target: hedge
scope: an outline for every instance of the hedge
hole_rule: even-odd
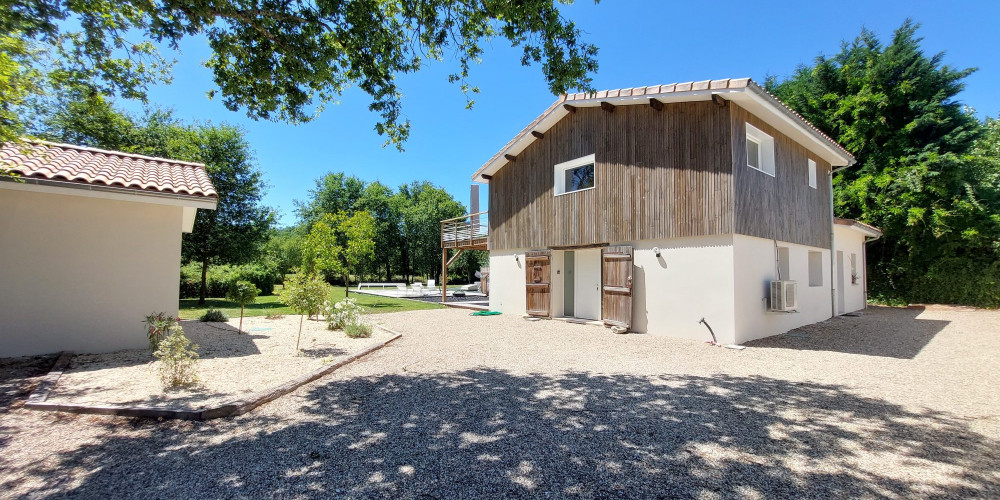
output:
[[[232,282],[242,280],[250,281],[261,290],[261,295],[272,295],[275,286],[282,278],[278,271],[262,264],[247,264],[238,266],[226,265],[219,265],[209,266],[207,276],[208,297],[225,297],[227,290]],[[180,298],[198,298],[201,284],[201,264],[192,262],[182,267],[180,275]]]

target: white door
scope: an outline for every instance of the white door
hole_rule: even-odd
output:
[[[845,290],[844,267],[844,257],[842,251],[836,251],[836,269],[837,275],[836,279],[837,293],[837,308],[838,314],[843,314],[845,311]]]
[[[575,260],[574,267],[575,278],[574,289],[575,305],[574,303],[574,316],[578,318],[597,320],[601,319],[601,249],[584,249],[574,251]]]

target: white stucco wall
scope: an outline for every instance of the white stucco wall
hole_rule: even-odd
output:
[[[633,286],[633,331],[637,332],[706,341],[712,339],[708,328],[700,322],[702,318],[710,325],[718,341],[731,344],[734,336],[733,293],[734,295],[732,235],[693,237],[631,242],[634,253]],[[660,247],[661,257],[655,257],[653,247]]]
[[[742,235],[735,235],[733,241],[734,262],[733,273],[735,281],[735,315],[736,329],[735,342],[740,343],[786,332],[797,327],[825,320],[831,317],[830,250],[777,241],[778,246],[788,248],[788,275],[781,279],[797,281],[798,291],[798,313],[769,312],[767,298],[769,294],[770,281],[777,279],[775,249],[775,241]],[[822,252],[823,281],[821,286],[809,286],[808,251]]]
[[[864,293],[866,274],[864,256],[865,235],[848,227],[840,225],[835,225],[834,230],[834,250],[843,252],[843,279],[844,285],[843,292],[844,302],[843,313],[857,311],[866,307],[866,299]],[[858,278],[854,284],[851,278],[851,254],[855,255],[856,263],[856,273]]]
[[[181,239],[182,207],[5,189],[0,191],[0,263],[0,308],[3,318],[0,322],[0,356],[19,356],[70,350],[78,352],[102,352],[147,346],[141,321],[146,313],[162,311],[177,314]]]
[[[699,323],[703,317],[711,326],[720,342],[732,342],[734,338],[732,237],[728,235],[623,243],[634,247],[633,306],[633,331],[637,332],[709,341],[711,337],[705,326]],[[524,315],[525,311],[525,290],[524,249],[512,251],[490,251],[490,308],[508,314]],[[563,251],[552,251],[552,316],[563,316]],[[576,273],[578,281],[587,273],[578,267]],[[654,246],[661,248],[661,257],[657,258],[653,251]],[[516,254],[519,258],[519,264],[513,259]]]

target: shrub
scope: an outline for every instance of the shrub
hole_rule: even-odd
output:
[[[209,308],[200,318],[200,322],[224,322],[228,321],[228,317],[223,311],[215,309]]]
[[[352,298],[345,298],[326,308],[326,313],[328,324],[330,330],[344,329],[346,325],[358,323],[363,312],[363,308],[357,304],[356,300]]]
[[[260,291],[253,283],[243,280],[239,280],[231,283],[226,295],[227,300],[234,302],[240,305],[240,316],[239,331],[242,332],[242,324],[245,305],[254,303]]]
[[[265,263],[253,263],[238,266],[226,265],[213,265],[209,267],[206,277],[208,297],[224,297],[233,282],[242,280],[252,282],[261,291],[260,295],[272,295],[276,283],[280,282],[281,276],[273,264]],[[180,292],[180,298],[197,298],[200,292],[201,278],[201,263],[193,262],[181,267]]]
[[[173,326],[177,325],[178,319],[168,315],[164,312],[148,314],[143,321],[146,325],[147,329],[147,337],[151,350],[156,350],[159,344],[168,333]]]
[[[269,320],[273,320],[280,319],[284,318],[284,314],[281,313],[276,311],[272,311],[271,309],[266,309],[265,312],[265,318]]]
[[[370,324],[363,322],[351,323],[344,326],[344,331],[347,336],[351,338],[369,338],[372,334],[373,328]]]
[[[319,314],[324,308],[332,292],[332,287],[321,278],[315,275],[305,275],[300,273],[292,275],[285,280],[283,288],[279,293],[280,300],[293,310],[302,315]],[[302,327],[302,320],[300,317],[300,324],[296,346],[296,353],[298,353]]]
[[[169,333],[160,343],[154,355],[160,362],[160,373],[162,382],[168,387],[187,386],[197,382],[198,346],[190,343],[179,324],[175,324],[169,328]]]

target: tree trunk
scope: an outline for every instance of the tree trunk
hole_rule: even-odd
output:
[[[200,288],[198,305],[204,305],[206,300],[207,294],[207,278],[208,260],[206,257],[202,262],[201,284]]]
[[[299,347],[301,336],[302,327],[303,325],[304,315],[300,315],[300,324],[296,345],[296,356],[298,356],[299,352]]]
[[[350,286],[349,279],[349,275],[350,277],[349,271],[346,271],[344,276],[345,292],[345,297],[349,297],[349,284]]]
[[[238,331],[239,333],[243,333],[242,330],[242,324],[244,312],[244,308],[245,306],[241,304],[241,314],[239,326]]]

